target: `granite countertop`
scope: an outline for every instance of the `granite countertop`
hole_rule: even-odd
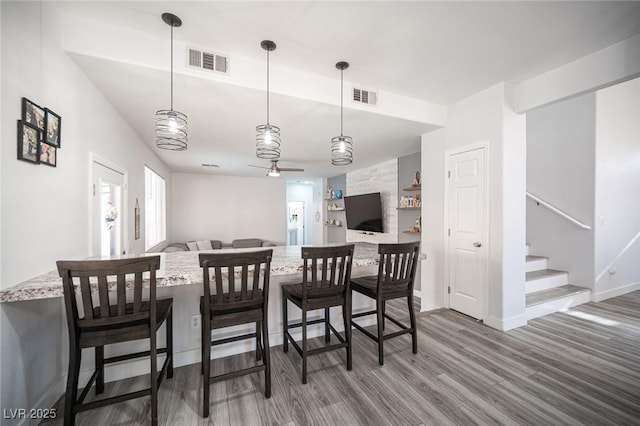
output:
[[[202,283],[202,272],[198,260],[199,251],[188,251],[184,252],[162,253],[147,253],[142,255],[161,255],[161,265],[157,275],[157,287],[164,287],[197,284]],[[56,269],[50,272],[5,289],[0,291],[0,303],[63,297],[62,282]],[[271,266],[271,276],[295,274],[302,271],[301,246],[277,246],[263,249],[273,249],[273,256]],[[369,243],[355,243],[355,248],[352,268],[376,265],[378,260],[377,245]],[[252,248],[248,249],[227,249],[205,251],[217,253],[260,250],[262,248]],[[141,254],[119,256],[114,258],[140,257]]]

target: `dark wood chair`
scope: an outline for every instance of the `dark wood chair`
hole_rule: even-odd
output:
[[[412,243],[390,244],[379,244],[379,257],[378,276],[359,277],[351,279],[351,290],[372,298],[376,301],[376,310],[364,312],[353,315],[352,319],[373,314],[377,314],[377,336],[370,332],[351,320],[353,326],[378,343],[378,350],[379,364],[384,365],[384,341],[411,332],[413,354],[417,353],[417,332],[413,302],[413,292],[419,247],[419,242]],[[386,313],[386,301],[394,299],[407,297],[410,322],[408,327]],[[384,335],[386,318],[402,329],[399,331]]]
[[[283,352],[288,352],[289,340],[302,358],[302,384],[307,383],[307,357],[325,352],[342,348],[346,348],[347,360],[347,371],[352,369],[351,329],[349,323],[351,312],[351,303],[349,287],[354,245],[325,247],[302,247],[303,271],[301,283],[289,284],[282,285],[283,333]],[[334,333],[340,343],[309,350],[307,342],[307,325],[325,323],[325,342],[330,343],[330,332]],[[330,307],[341,306],[345,330],[343,338],[330,323]],[[288,300],[301,309],[302,322],[293,324],[288,324]],[[296,342],[290,334],[289,329],[302,326],[302,349]],[[307,312],[324,308],[324,318],[308,321]]]
[[[172,298],[156,299],[156,272],[160,266],[160,256],[127,259],[78,261],[58,261],[57,265],[62,281],[69,333],[69,366],[65,400],[64,425],[75,424],[75,416],[79,412],[149,395],[151,396],[151,415],[152,425],[157,425],[158,409],[158,388],[165,375],[170,379],[173,375],[172,320]],[[104,365],[141,357],[150,357],[150,388],[83,403],[94,382],[96,386],[96,395],[104,391]],[[104,345],[149,338],[150,342],[149,351],[104,358]],[[78,399],[78,383],[82,349],[95,347],[95,370]],[[157,331],[166,320],[166,348],[157,348]],[[79,281],[79,290],[82,306],[82,317],[79,311],[74,281]],[[157,354],[167,354],[160,373],[157,368]],[[147,282],[148,273],[149,299],[143,299],[143,281]],[[110,302],[110,286],[115,290],[115,305]],[[133,292],[127,292],[128,285],[133,286]],[[97,292],[96,303],[93,296]]]
[[[271,398],[271,373],[269,347],[268,314],[268,303],[270,268],[273,249],[259,251],[215,254],[203,253],[199,255],[200,265],[203,269],[204,296],[201,297],[200,306],[202,317],[202,337],[201,341],[202,357],[201,371],[204,376],[203,417],[209,417],[209,406],[210,384],[265,370],[265,398]],[[248,368],[210,377],[211,346],[252,338],[256,338],[256,358],[263,363]],[[211,330],[243,324],[255,323],[255,332],[216,340],[212,339]]]

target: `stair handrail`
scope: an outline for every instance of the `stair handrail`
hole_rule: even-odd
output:
[[[583,229],[590,230],[591,228],[590,226],[585,224],[581,222],[577,219],[548,203],[536,196],[526,191],[526,196],[538,204],[543,206],[574,224]]]

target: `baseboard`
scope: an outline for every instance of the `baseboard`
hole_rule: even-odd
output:
[[[629,284],[623,286],[608,290],[592,294],[591,300],[594,302],[600,302],[607,299],[623,295],[633,291],[640,290],[640,282],[637,282]]]
[[[527,325],[527,320],[525,315],[519,315],[504,319],[503,319],[492,316],[488,317],[484,322],[484,324],[492,328],[502,331],[506,331]]]
[[[60,397],[64,392],[66,380],[66,376],[61,378],[52,386],[48,387],[44,394],[41,397],[32,408],[39,409],[45,409],[52,408]],[[17,424],[20,426],[25,426],[38,425],[43,419],[23,419]],[[61,419],[65,413],[62,412],[58,412],[55,418]]]
[[[414,297],[420,298],[422,297],[422,293],[421,290],[418,290],[414,289],[413,291]]]

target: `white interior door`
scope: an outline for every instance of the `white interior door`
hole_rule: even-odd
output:
[[[484,305],[486,284],[487,252],[484,239],[487,234],[485,218],[485,147],[451,154],[448,158],[448,186],[447,190],[448,220],[448,280],[449,304],[451,308],[478,319],[483,319],[485,310]]]
[[[92,210],[93,256],[112,256],[126,253],[125,246],[125,211],[124,207],[125,193],[125,174],[95,161],[91,164],[93,168],[93,206]]]

